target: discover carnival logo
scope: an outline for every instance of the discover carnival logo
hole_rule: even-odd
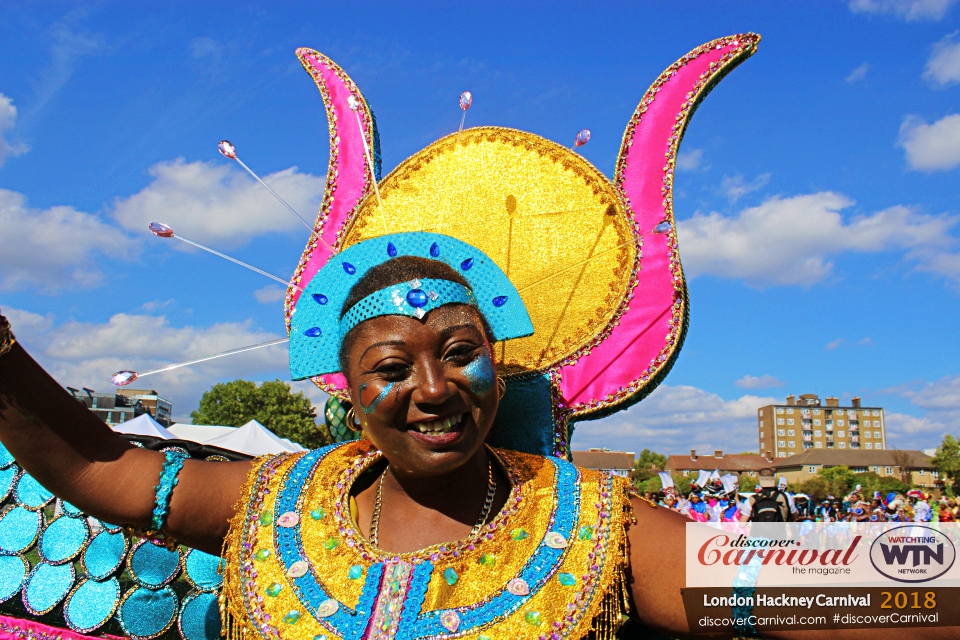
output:
[[[886,577],[899,582],[916,583],[931,581],[948,572],[956,558],[956,550],[950,538],[938,531],[924,525],[909,525],[888,530],[879,536],[871,546],[869,555],[871,562],[876,570]]]

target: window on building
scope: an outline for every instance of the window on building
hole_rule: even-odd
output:
[[[787,430],[787,435],[789,436],[793,436],[795,435],[795,431],[794,429],[791,429]]]
[[[882,437],[881,432],[877,431],[875,431],[874,434],[874,438],[879,439],[883,438]]]
[[[684,477],[688,476],[689,472],[689,470],[683,470],[682,474]]]
[[[788,457],[787,456],[786,452],[779,452],[777,457],[782,458]]]
[[[845,437],[845,431],[841,430],[840,429],[837,433],[837,436],[841,438]]]
[[[879,474],[879,468],[878,466],[875,466],[871,467],[871,472]]]
[[[822,448],[823,446],[823,442],[821,441],[816,441],[815,440],[814,445],[816,448]]]
[[[821,420],[819,419],[814,419],[813,422],[814,426],[820,426],[821,424]]]
[[[784,448],[785,446],[785,441],[778,441],[778,447],[780,448]]]
[[[106,422],[109,423],[113,423],[113,413],[112,411],[108,411],[107,413],[106,411]]]
[[[859,449],[859,444],[857,443],[851,443],[850,448],[853,449]]]
[[[822,435],[822,430],[814,430],[814,432],[813,432],[815,437],[821,437]]]
[[[836,422],[837,426],[843,426],[844,424],[844,420],[842,419],[838,419]]]
[[[777,435],[780,436],[784,436],[785,434],[785,430],[783,429],[778,429]]]
[[[939,472],[936,470],[932,470],[931,473],[932,476],[936,478],[937,477],[939,476]]]
[[[883,449],[883,448],[882,444],[878,442],[879,443],[875,443],[874,449],[876,450],[880,450]]]
[[[868,442],[864,444],[865,449],[872,449],[872,443]]]
[[[787,424],[792,425],[794,424],[794,420],[793,418],[789,418],[788,420],[787,418]]]
[[[764,409],[762,408],[760,409],[759,410],[759,415],[762,416],[764,415]]]
[[[784,423],[784,419],[782,418],[778,418],[777,420],[777,424],[779,425],[783,425]]]
[[[814,409],[813,412],[814,415],[820,415],[821,412],[820,409]]]
[[[893,468],[889,466],[885,467],[885,473],[888,474],[888,475],[893,473]]]
[[[790,440],[792,441],[788,441],[788,448],[795,448],[796,446],[796,441]]]
[[[783,408],[779,408],[779,406],[776,410],[776,413],[779,414],[783,414],[784,411]]]
[[[765,447],[765,442],[761,440],[760,442],[760,446],[761,452]]]
[[[816,466],[811,466],[813,465],[809,466],[808,465],[807,471],[808,469],[808,473],[812,474],[816,473]]]
[[[794,409],[790,408],[789,407],[786,411],[787,414],[792,414],[794,413]]]
[[[827,448],[834,448],[834,441],[830,440],[828,441],[827,442]]]
[[[920,469],[918,470],[917,471],[918,475],[922,476],[925,475],[925,471],[924,469]]]
[[[841,440],[838,444],[839,448],[846,448],[846,442],[842,441]]]

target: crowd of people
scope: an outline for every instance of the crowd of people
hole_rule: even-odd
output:
[[[657,494],[644,496],[664,507],[680,513],[697,522],[778,522],[797,521],[820,522],[947,522],[960,521],[960,505],[956,499],[944,496],[936,500],[930,493],[916,488],[903,493],[892,492],[884,494],[876,490],[871,496],[858,485],[848,495],[840,497],[829,495],[823,500],[815,500],[806,494],[790,491],[785,477],[776,478],[773,469],[761,469],[753,492],[741,490],[738,476],[733,474],[719,475],[718,471],[701,470],[685,496],[678,491],[671,475],[666,472],[659,472],[663,488]]]

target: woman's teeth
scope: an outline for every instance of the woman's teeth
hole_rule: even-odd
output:
[[[459,414],[444,419],[427,423],[418,423],[414,426],[422,433],[433,434],[439,434],[448,433],[455,426],[461,422],[464,414]]]

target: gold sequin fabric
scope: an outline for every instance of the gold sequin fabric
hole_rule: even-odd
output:
[[[572,356],[610,327],[629,291],[639,242],[622,201],[611,181],[577,153],[534,134],[498,127],[477,127],[441,139],[405,160],[379,184],[382,211],[376,198],[366,198],[344,237],[343,247],[386,233],[427,231],[451,235],[481,250],[498,264],[518,290],[532,319],[535,335],[497,345],[498,371],[506,375],[545,370]]]
[[[627,568],[626,522],[632,517],[626,481],[597,472],[579,469],[566,461],[504,450],[495,450],[512,481],[511,493],[501,512],[474,537],[405,554],[394,554],[375,548],[361,537],[350,514],[349,499],[352,482],[382,456],[368,441],[360,440],[302,454],[284,455],[262,460],[253,469],[224,547],[228,565],[222,597],[226,633],[233,638],[255,637],[312,640],[395,638],[463,638],[484,639],[613,637],[627,608],[625,572]]]

